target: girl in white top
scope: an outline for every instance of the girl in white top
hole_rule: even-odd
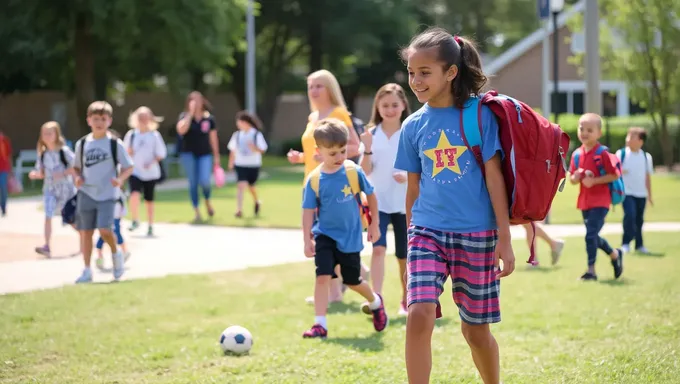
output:
[[[148,107],[141,106],[130,115],[128,122],[130,129],[125,136],[124,143],[134,162],[133,172],[129,180],[130,190],[130,212],[133,219],[129,230],[133,232],[139,225],[139,206],[142,193],[146,204],[148,225],[147,236],[153,236],[154,200],[156,182],[161,178],[161,162],[167,155],[167,150],[161,134],[157,131],[159,124],[164,119],[160,117],[156,117]]]
[[[232,136],[228,144],[228,148],[230,152],[229,159],[229,170],[235,170],[237,177],[237,209],[234,217],[242,218],[243,198],[244,192],[247,186],[253,199],[255,216],[259,215],[261,206],[257,193],[255,185],[259,177],[259,172],[262,165],[262,155],[268,148],[267,144],[262,133],[262,122],[255,116],[245,111],[241,111],[236,114],[236,125],[238,129]]]
[[[379,89],[375,97],[371,119],[361,139],[365,147],[361,165],[374,187],[378,202],[381,238],[373,244],[373,248],[370,271],[373,290],[377,293],[382,293],[385,266],[384,266],[387,243],[387,226],[392,223],[395,242],[395,251],[400,271],[399,278],[402,284],[402,298],[399,310],[400,315],[407,315],[406,300],[406,283],[404,279],[406,270],[407,234],[407,229],[405,205],[407,185],[407,173],[393,168],[399,144],[401,124],[410,113],[410,108],[403,89],[397,84],[391,83],[385,85]],[[361,310],[371,311],[365,302]]]

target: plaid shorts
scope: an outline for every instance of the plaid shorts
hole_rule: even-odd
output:
[[[442,316],[438,297],[443,293],[445,281],[450,274],[453,284],[453,299],[458,307],[461,320],[471,324],[497,323],[501,320],[499,299],[500,283],[496,278],[498,271],[494,266],[494,255],[498,232],[494,230],[469,233],[456,233],[439,231],[417,226],[411,226],[408,231],[408,248],[407,267],[408,271],[407,300],[409,306],[414,303],[437,303],[437,318]]]

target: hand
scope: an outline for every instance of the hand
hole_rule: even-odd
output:
[[[365,151],[370,152],[371,152],[372,145],[373,135],[370,130],[366,130],[360,137],[361,141],[364,145],[365,147]]]
[[[122,186],[123,182],[118,178],[112,178],[111,181],[111,185],[115,187],[119,187]]]
[[[29,179],[33,180],[37,180],[42,178],[42,172],[35,170],[33,170],[29,172]]]
[[[228,164],[228,168],[230,171],[234,169],[234,162],[232,161],[231,160]]]
[[[193,117],[196,111],[196,101],[194,100],[190,100],[189,105],[189,115]]]
[[[290,149],[287,154],[288,161],[292,164],[297,164],[301,162],[302,154],[302,153],[296,150]]]
[[[394,173],[393,171],[393,176],[394,180],[400,184],[402,184],[406,182],[407,181],[407,177],[406,172],[399,171],[395,171]]]
[[[214,156],[213,159],[213,167],[220,167],[221,165],[220,159],[221,160],[219,156]]]
[[[314,240],[310,239],[307,241],[305,241],[304,247],[304,251],[305,255],[307,258],[311,258],[315,256],[315,247]]]
[[[647,199],[650,205],[651,206],[653,207],[654,205],[653,200],[651,194]]]
[[[79,188],[83,185],[84,181],[82,177],[80,176],[76,176],[74,183],[77,188]]]
[[[259,151],[257,147],[254,143],[248,143],[248,148],[253,152],[257,152]]]
[[[494,259],[495,257],[494,264],[497,271],[501,259],[503,262],[503,269],[497,275],[497,279],[509,276],[513,272],[515,268],[515,259],[514,252],[512,248],[512,244],[510,240],[499,240],[496,245]]]
[[[367,238],[369,242],[373,243],[377,242],[380,238],[381,234],[378,223],[377,221],[372,221],[368,228]]]
[[[591,188],[595,184],[594,180],[596,180],[592,177],[587,177],[583,179],[582,180],[581,182],[583,186],[587,188]]]
[[[65,172],[56,172],[52,174],[54,182],[55,181],[59,181],[65,178]]]

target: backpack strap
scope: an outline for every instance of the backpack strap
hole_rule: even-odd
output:
[[[482,172],[483,177],[485,177],[485,170],[481,148],[482,142],[481,104],[480,97],[473,96],[468,99],[465,106],[461,111],[460,123],[462,138],[465,144],[473,154]]]
[[[110,139],[110,147],[112,155],[112,159],[114,164],[114,168],[116,175],[117,177],[118,175],[118,157],[117,152],[118,148],[117,143],[117,139],[112,137]]]
[[[625,148],[622,148],[618,150],[616,154],[617,154],[620,159],[621,164],[623,164],[625,158],[625,154],[626,154]]]
[[[84,146],[86,142],[86,139],[87,135],[82,137],[76,142],[76,144],[74,148],[80,148],[80,153],[78,154],[80,162],[80,171],[82,175],[84,168]]]
[[[582,150],[583,149],[579,148],[574,151],[572,156],[573,156],[574,166],[577,170],[579,167],[580,157]]]
[[[600,174],[600,176],[602,176],[606,175],[606,171],[604,168],[601,157],[604,152],[608,150],[608,148],[607,147],[603,145],[599,145],[597,149],[595,151],[595,155],[599,157],[594,158],[595,162],[596,165]]]
[[[60,160],[66,169],[67,167],[68,169],[68,162],[65,155],[63,148],[60,148],[59,150],[59,154]]]
[[[44,159],[46,150],[45,150],[41,152],[40,157],[40,164],[43,171],[44,171],[45,168],[44,163]]]
[[[353,195],[356,197],[360,194],[361,191],[359,183],[358,171],[357,170],[356,165],[353,161],[345,160],[344,164],[346,175]]]
[[[308,184],[309,182],[311,188],[315,193],[317,199],[317,203],[318,203],[319,197],[320,171],[321,167],[319,165],[318,167],[311,171],[308,177]]]

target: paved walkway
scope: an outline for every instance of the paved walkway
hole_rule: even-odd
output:
[[[138,233],[125,232],[126,240],[133,252],[124,279],[134,279],[179,274],[202,273],[307,261],[302,254],[303,244],[300,230],[220,227],[180,224],[167,224],[159,223],[154,226],[156,237],[148,238],[144,236],[143,225]],[[41,242],[43,214],[39,210],[40,198],[12,199],[7,217],[0,219],[0,294],[51,288],[72,284],[82,268],[81,257],[62,256],[47,260],[38,258],[12,257],[14,252],[30,250]],[[53,253],[67,254],[77,250],[77,238],[71,227],[61,227],[55,218],[54,223],[54,238],[72,240],[72,249],[53,249]],[[583,225],[546,225],[547,232],[559,237],[583,236],[585,232]],[[680,223],[646,223],[645,231],[680,232]],[[607,224],[603,230],[604,234],[621,233],[621,224]],[[111,280],[111,275],[95,270],[95,281],[104,282]],[[513,238],[522,238],[526,235],[521,227],[513,227]],[[364,254],[370,254],[370,246],[366,246]],[[27,238],[34,239],[34,243],[27,243]],[[387,238],[392,243],[391,232]]]

